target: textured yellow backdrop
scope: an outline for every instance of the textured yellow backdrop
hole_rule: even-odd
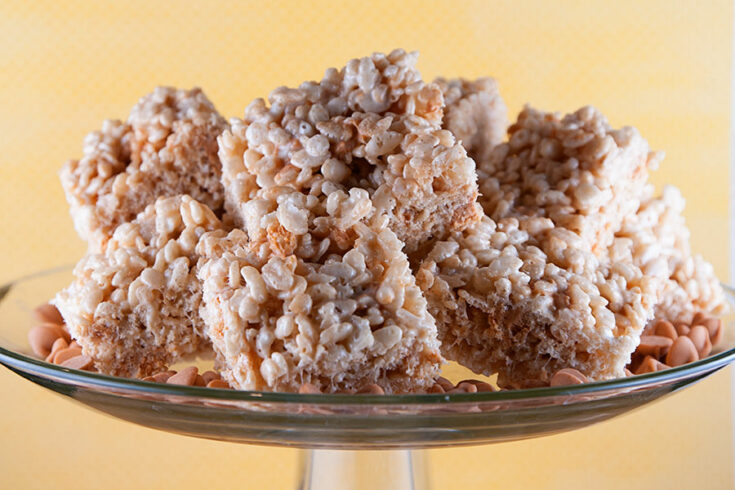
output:
[[[226,116],[240,115],[247,102],[277,86],[321,77],[325,67],[342,65],[349,58],[396,47],[421,50],[420,67],[425,77],[495,75],[513,115],[527,100],[542,108],[569,111],[589,102],[600,107],[615,125],[636,124],[654,148],[666,149],[668,157],[654,179],[679,185],[688,199],[687,213],[695,248],[711,258],[723,278],[727,270],[731,9],[730,2],[507,2],[221,2],[25,2],[4,0],[0,10],[0,281],[77,259],[84,249],[73,230],[55,171],[65,159],[80,156],[82,137],[108,117],[123,118],[138,98],[158,84],[202,87]],[[0,488],[111,488],[289,488],[296,470],[297,451],[202,441],[148,430],[92,413],[0,369]],[[649,408],[590,429],[545,439],[492,446],[430,452],[436,488],[732,488],[730,373],[726,372]]]

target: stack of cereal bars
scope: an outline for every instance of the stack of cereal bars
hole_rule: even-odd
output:
[[[388,393],[425,392],[433,385],[446,358],[484,375],[496,374],[501,387],[514,388],[544,384],[561,368],[574,368],[594,381],[622,376],[647,324],[655,319],[688,320],[697,313],[720,315],[725,309],[724,295],[710,265],[690,253],[681,195],[673,187],[656,196],[647,178],[662,159],[633,128],[612,129],[602,114],[588,106],[564,117],[526,107],[511,126],[494,79],[423,81],[415,66],[417,54],[400,51],[351,60],[343,69],[328,69],[320,82],[305,82],[296,88],[281,87],[246,107],[244,118],[226,121],[201,91],[159,88],[138,102],[127,121],[107,121],[85,140],[82,159],[66,163],[60,175],[76,228],[90,248],[74,270],[74,282],[53,299],[73,336],[99,371],[113,375],[145,377],[190,356],[213,354],[224,379],[238,389],[295,392],[306,383],[323,392],[357,391],[376,384]]]

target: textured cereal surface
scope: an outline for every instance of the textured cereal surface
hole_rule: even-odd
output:
[[[647,143],[634,128],[627,127],[614,131],[600,112],[591,107],[585,107],[563,117],[555,113],[546,113],[527,106],[508,130],[509,141],[493,148],[488,159],[478,163],[478,179],[480,183],[481,203],[487,215],[496,220],[511,216],[521,218],[525,215],[549,217],[555,225],[576,233],[596,253],[602,253],[611,242],[624,217],[634,213],[638,206],[649,172],[657,166],[662,154],[650,151]]]
[[[666,186],[660,196],[654,197],[652,185],[645,189],[640,207],[636,213],[626,218],[621,229],[617,233],[609,252],[611,261],[634,261],[647,275],[664,278],[658,293],[655,318],[675,322],[690,322],[695,313],[700,312],[715,316],[726,313],[727,305],[723,290],[712,266],[699,255],[692,254],[689,243],[690,234],[682,214],[685,202],[679,190],[672,186]]]
[[[541,217],[520,221],[516,218],[505,218],[497,222],[485,216],[480,223],[435,245],[417,273],[417,281],[427,297],[430,311],[435,317],[444,355],[479,373],[488,374],[499,373],[498,383],[507,387],[523,387],[547,383],[555,371],[567,367],[575,368],[592,379],[606,379],[621,376],[645,324],[652,316],[660,280],[646,276],[631,261],[607,264],[582,246],[582,239],[573,232],[553,225],[550,219]]]
[[[109,120],[104,122],[101,130],[90,133],[84,141],[83,158],[66,162],[60,174],[75,226],[80,236],[89,242],[91,251],[101,251],[118,225],[130,221],[149,204],[153,203],[158,197],[188,194],[219,213],[223,203],[223,192],[220,180],[221,168],[217,154],[217,138],[226,127],[226,122],[200,89],[182,90],[159,86],[150,94],[142,98],[132,110],[127,121]]]
[[[626,217],[636,213],[649,171],[656,166],[661,155],[650,152],[647,144],[634,128],[612,129],[599,111],[588,106],[564,117],[526,107],[508,130],[509,142],[495,146],[479,165],[480,202],[487,216],[479,223],[436,245],[424,260],[418,273],[418,282],[426,294],[446,356],[484,374],[498,373],[501,385],[516,387],[545,383],[555,371],[571,366],[593,379],[620,377],[645,325],[651,318],[666,274],[646,275],[634,259],[610,261],[607,253]],[[653,256],[647,266],[665,271],[665,259]]]
[[[225,378],[230,384],[241,389],[297,392],[306,382],[324,393],[363,389],[376,383],[388,393],[428,390],[438,375],[441,360],[434,322],[411,272],[401,244],[383,219],[383,225],[371,227],[358,221],[350,231],[356,236],[347,250],[339,254],[328,254],[316,261],[304,260],[296,255],[280,256],[271,251],[267,242],[250,242],[242,230],[210,232],[202,238],[197,251],[204,257],[199,274],[203,284],[205,310],[203,315]]]
[[[52,302],[61,312],[72,336],[82,346],[84,353],[94,359],[95,367],[103,373],[124,376],[144,376],[165,368],[183,357],[210,348],[199,312],[201,300],[201,286],[196,277],[197,256],[195,249],[201,234],[221,228],[220,222],[210,209],[187,195],[168,198],[160,198],[150,205],[132,221],[117,227],[103,253],[89,253],[75,266],[73,283],[57,295]]]
[[[219,140],[226,208],[256,241],[268,234],[273,252],[283,255],[304,247],[311,233],[321,234],[323,223],[332,222],[343,232],[356,221],[375,214],[387,214],[392,228],[409,254],[429,239],[442,239],[450,230],[461,230],[479,219],[474,203],[477,197],[475,164],[451,132],[442,128],[444,100],[438,85],[424,83],[415,67],[417,54],[396,50],[388,55],[378,54],[350,61],[342,70],[328,69],[321,82],[304,82],[297,88],[280,87],[270,94],[268,104],[259,98],[248,106],[243,119],[232,119],[230,128]]]
[[[492,148],[502,142],[508,125],[507,107],[500,95],[497,82],[491,78],[480,78],[474,81],[463,79],[450,79],[439,78],[434,81],[440,88],[444,96],[446,107],[444,111],[443,127],[451,132],[457,139],[461,141],[467,152],[476,162],[483,162],[489,158]]]

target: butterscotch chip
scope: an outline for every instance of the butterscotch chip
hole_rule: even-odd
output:
[[[551,378],[549,385],[553,387],[560,386],[573,385],[586,383],[588,380],[586,376],[578,370],[571,368],[563,368],[555,373]]]
[[[653,329],[652,333],[655,335],[669,338],[673,341],[678,337],[678,333],[676,329],[672,323],[665,320],[659,320],[653,325]]]
[[[67,359],[65,361],[61,362],[61,366],[66,367],[72,369],[82,370],[86,370],[92,367],[93,363],[92,359],[90,357],[83,355],[80,355]]]
[[[60,338],[56,340],[52,346],[51,353],[55,353],[59,350],[69,347],[80,347],[77,345],[69,345],[64,338]]]
[[[706,315],[700,312],[698,312],[694,317],[692,321],[692,326],[702,325],[707,328],[712,345],[716,345],[721,338],[723,323],[722,319],[715,317]]]
[[[61,314],[56,307],[52,305],[47,303],[39,306],[35,308],[33,312],[33,316],[36,321],[40,323],[49,323],[61,325],[65,322]]]
[[[461,382],[453,389],[448,391],[447,393],[474,393],[478,392],[478,388],[475,384],[467,382]]]
[[[674,341],[671,338],[657,335],[642,335],[640,341],[640,343],[636,351],[645,356],[650,355],[658,359],[665,356]]]
[[[303,383],[299,388],[298,393],[303,394],[317,394],[321,393],[321,389],[320,391],[319,388],[314,385],[310,383]]]
[[[638,367],[635,372],[636,375],[644,374],[652,372],[656,372],[670,367],[660,362],[652,356],[646,356],[645,358]]]
[[[191,386],[195,384],[198,374],[198,368],[194,366],[190,366],[183,369],[169,378],[167,379],[166,383],[170,384]]]
[[[160,372],[148,377],[144,378],[144,380],[149,381],[160,383],[166,383],[169,378],[176,374],[176,371],[170,370]]]
[[[63,349],[70,347],[64,338],[58,338],[54,343],[51,350],[50,354],[46,357],[45,362],[52,362],[57,352]]]
[[[209,370],[207,371],[206,371],[201,375],[205,382],[207,384],[212,381],[216,379],[221,379],[219,373]]]
[[[53,359],[53,364],[61,364],[70,359],[82,355],[82,349],[75,347],[71,347],[59,350],[55,355]]]
[[[682,335],[673,343],[666,357],[666,364],[670,366],[675,367],[699,360],[699,356],[695,345],[689,337]]]
[[[715,334],[710,334],[710,339],[713,346],[718,344],[722,339],[724,330],[723,326],[722,321],[720,321],[714,333]]]
[[[446,390],[438,383],[436,383],[430,387],[428,391],[428,393],[436,393],[441,394],[446,392]]]
[[[691,329],[690,325],[684,322],[676,322],[675,325],[676,330],[679,336],[687,336]]]
[[[436,379],[436,383],[440,386],[446,391],[453,389],[455,386],[452,382],[447,379],[443,377],[439,377]]]
[[[28,334],[28,340],[32,350],[37,356],[44,358],[50,354],[54,343],[60,338],[62,338],[62,333],[61,329],[58,325],[50,324],[44,324],[32,328]]]
[[[712,347],[707,327],[701,325],[697,325],[692,327],[688,335],[697,350],[698,356],[700,359],[704,358],[710,354]]]
[[[385,392],[379,385],[375,384],[371,384],[363,388],[356,393],[361,394],[366,394],[381,395],[385,394]]]
[[[467,379],[461,381],[457,384],[468,383],[472,384],[476,386],[478,392],[494,392],[495,390],[493,386],[486,382],[478,380],[471,379]]]
[[[206,387],[209,388],[227,389],[231,389],[231,388],[227,382],[221,379],[212,379],[207,383]]]

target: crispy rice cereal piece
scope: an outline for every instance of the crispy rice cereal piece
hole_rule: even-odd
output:
[[[260,240],[266,232],[274,236],[273,251],[281,255],[291,254],[324,215],[339,216],[349,210],[355,192],[366,192],[370,198],[367,209],[358,211],[365,217],[374,209],[390,216],[390,227],[406,245],[407,254],[431,238],[443,238],[450,230],[461,230],[480,218],[474,205],[477,197],[475,164],[451,132],[441,128],[444,104],[442,93],[437,85],[423,83],[415,66],[417,54],[396,50],[388,55],[378,54],[350,61],[342,70],[328,69],[321,82],[305,82],[297,88],[280,87],[269,95],[270,107],[260,98],[249,105],[242,120],[234,119],[219,140],[226,208],[247,230],[251,239]]]
[[[624,218],[637,210],[649,171],[655,168],[662,157],[662,153],[650,152],[647,143],[634,128],[611,129],[605,117],[593,107],[585,107],[562,118],[559,114],[542,112],[527,106],[520,114],[517,122],[509,128],[509,141],[495,147],[487,160],[478,163],[478,179],[480,183],[481,203],[487,215],[497,221],[505,217],[542,216],[550,218],[556,227],[563,227],[580,235],[586,247],[598,254],[603,253],[620,227]]]
[[[297,392],[304,383],[314,385],[322,392],[358,391],[376,383],[388,393],[422,391],[431,387],[439,373],[441,359],[434,322],[411,272],[401,244],[384,219],[382,227],[373,228],[362,222],[357,222],[350,231],[355,237],[349,251],[314,262],[291,255],[282,257],[272,253],[266,242],[249,242],[244,231],[235,229],[227,235],[222,231],[205,234],[196,250],[204,257],[198,274],[203,284],[204,318],[226,381],[240,389]]]
[[[581,238],[569,230],[555,226],[549,218],[505,218],[498,223],[485,216],[480,223],[435,245],[417,273],[417,282],[427,297],[430,312],[435,317],[443,354],[478,373],[489,375],[497,372],[499,385],[507,387],[523,387],[545,382],[559,369],[571,367],[596,380],[622,376],[646,323],[652,316],[660,280],[645,275],[631,261],[606,264],[589,251],[585,252]]]
[[[200,89],[182,90],[159,86],[150,94],[142,98],[132,110],[127,122],[112,120],[105,121],[101,130],[89,134],[84,141],[83,158],[66,162],[60,174],[77,233],[90,243],[90,251],[101,251],[118,225],[131,220],[159,197],[188,194],[218,212],[223,205],[223,191],[221,183],[221,166],[217,153],[217,138],[226,127],[226,122]]]
[[[711,265],[700,256],[691,254],[689,242],[690,235],[682,214],[685,202],[679,190],[672,186],[666,186],[659,197],[653,196],[653,187],[648,185],[638,212],[625,220],[610,249],[610,261],[634,261],[646,275],[662,277],[655,317],[673,322],[691,322],[693,315],[700,311],[708,315],[721,316],[728,308],[724,293]]]
[[[165,368],[184,356],[202,351],[209,346],[199,314],[201,299],[201,285],[196,276],[197,255],[195,249],[201,234],[221,228],[220,222],[209,208],[188,195],[157,199],[131,222],[119,225],[102,254],[90,253],[79,262],[74,271],[75,280],[70,286],[58,294],[52,302],[61,312],[73,338],[83,347],[84,354],[94,358],[96,369],[108,374],[123,376],[145,376]]]
[[[443,127],[452,132],[457,139],[461,141],[467,152],[476,162],[482,162],[488,159],[492,148],[502,142],[508,126],[507,108],[499,92],[497,82],[491,78],[480,78],[473,81],[462,79],[450,79],[439,78],[434,81],[440,88],[444,96],[446,107],[444,111]]]

